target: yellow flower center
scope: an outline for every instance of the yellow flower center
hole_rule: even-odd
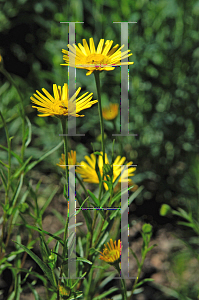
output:
[[[99,54],[93,54],[89,55],[86,59],[86,63],[89,64],[94,64],[96,68],[97,67],[100,67],[101,64],[105,64],[107,63],[107,59],[103,56],[105,55]]]
[[[64,106],[62,102],[58,101],[57,101],[53,103],[51,107],[54,112],[61,115],[63,114],[67,114],[68,110],[66,106]]]

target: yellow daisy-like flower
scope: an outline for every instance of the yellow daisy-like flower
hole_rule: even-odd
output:
[[[89,108],[94,104],[98,102],[97,100],[91,101],[93,93],[88,94],[88,91],[77,99],[76,98],[79,93],[81,89],[80,86],[73,96],[69,99],[68,89],[68,85],[65,83],[63,87],[53,84],[54,98],[44,87],[42,90],[45,95],[41,94],[37,89],[37,94],[32,94],[35,96],[30,98],[33,103],[40,106],[31,106],[36,109],[43,114],[37,115],[41,117],[52,116],[60,117],[65,116],[82,117],[85,115],[79,115],[78,113],[83,110]]]
[[[89,70],[85,75],[89,75],[96,70],[101,71],[105,70],[106,71],[110,71],[115,69],[115,67],[123,65],[129,65],[135,62],[121,62],[121,60],[128,57],[132,55],[127,53],[131,51],[129,50],[122,52],[121,53],[121,49],[125,46],[123,44],[120,48],[118,44],[111,49],[113,42],[112,40],[107,40],[104,45],[104,39],[101,39],[96,50],[93,38],[90,38],[89,41],[90,47],[88,46],[87,41],[83,38],[83,46],[80,42],[77,47],[74,43],[72,47],[70,44],[67,45],[70,51],[70,55],[74,58],[74,63],[70,62],[70,66],[73,67]],[[62,52],[66,55],[63,55],[63,60],[67,63],[61,65],[65,65],[69,66],[69,51],[62,49]]]
[[[107,107],[102,108],[102,115],[105,120],[112,120],[116,118],[118,114],[118,110],[119,104],[114,104],[112,103]]]
[[[68,165],[76,165],[76,151],[71,150],[71,152],[68,152]],[[56,164],[63,169],[66,169],[65,154],[62,154],[60,159],[59,164]]]
[[[85,156],[86,161],[87,159],[88,165],[86,162],[82,161],[81,163],[81,167],[76,167],[76,172],[80,174],[85,182],[94,183],[99,184],[99,179],[95,169],[96,159],[96,157],[93,153],[89,156],[91,157]],[[118,156],[115,160],[113,164],[113,183],[121,173],[121,165],[123,165],[126,159],[126,157],[124,157]],[[129,182],[132,180],[127,177],[135,176],[133,172],[137,169],[134,167],[128,167],[128,170],[125,170],[122,174],[123,178],[123,182]],[[98,165],[101,176],[103,175],[103,161],[102,156],[99,156],[98,161]],[[109,160],[108,159],[107,154],[105,154],[105,164],[109,164]],[[127,167],[133,164],[132,160],[131,162],[127,163]],[[106,183],[104,183],[104,186],[107,191],[108,187]],[[120,176],[119,182],[121,182],[121,178]],[[106,176],[104,179],[106,180]]]
[[[112,239],[111,238],[109,243],[108,244],[108,248],[104,243],[105,248],[103,249],[103,253],[101,252],[100,251],[101,255],[99,258],[104,261],[111,264],[117,262],[119,262],[120,258],[120,256],[122,248],[121,242],[122,241],[118,240],[118,245],[117,245],[115,240],[114,244]]]

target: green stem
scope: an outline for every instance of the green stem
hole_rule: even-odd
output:
[[[105,217],[101,222],[100,228],[98,234],[97,238],[96,239],[94,245],[94,249],[101,235],[102,231],[102,229],[106,220],[107,220],[108,214],[108,210],[106,210]],[[113,189],[112,189],[108,205],[107,207],[110,207],[110,204],[112,199],[113,193]],[[96,222],[96,219],[95,220]],[[95,224],[94,225],[95,227]]]
[[[126,288],[125,279],[124,280],[123,275],[121,271],[121,279],[122,293],[122,300],[127,300],[127,292]],[[120,270],[119,263],[116,265],[114,265],[115,268],[118,272],[120,275]]]
[[[133,293],[136,288],[136,286],[138,282],[141,272],[144,262],[146,255],[146,253],[142,258],[140,265],[138,268],[138,274],[133,286],[131,293],[131,294],[128,298],[128,300],[130,300],[133,295]]]
[[[67,127],[66,118],[62,118],[61,120],[63,133],[64,146],[65,162],[66,166],[65,170],[66,178],[66,184],[67,190],[66,188],[67,197],[68,199],[68,142],[66,133],[67,131]]]
[[[103,156],[103,165],[105,165],[105,151],[104,134],[104,124],[102,114],[101,96],[100,80],[99,75],[99,71],[94,71],[94,73],[96,85],[98,97],[98,107],[100,122],[101,136],[101,140]],[[101,180],[100,184],[99,199],[100,200],[103,187],[103,184]],[[103,174],[102,179],[103,181],[104,175],[104,174]]]
[[[97,89],[98,99],[98,108],[100,121],[101,137],[102,144],[103,160],[103,164],[105,164],[105,151],[104,134],[104,126],[102,114],[101,97],[100,81],[99,76],[99,71],[94,71],[95,80]]]
[[[68,168],[68,142],[66,133],[67,131],[67,125],[66,118],[62,118],[61,120],[63,132],[64,148],[65,159],[66,169],[65,168],[66,174],[66,183],[65,187],[67,198],[66,200],[68,201]],[[64,243],[63,254],[65,257],[66,251],[66,244],[68,229],[69,217],[69,213],[67,210],[67,217],[65,226],[64,235]],[[69,201],[68,204],[69,206]]]
[[[77,173],[75,174],[78,180],[78,181],[82,187],[86,196],[87,197],[88,197],[88,193],[84,185],[82,180],[80,178],[78,174]]]

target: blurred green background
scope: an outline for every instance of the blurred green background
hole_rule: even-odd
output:
[[[85,23],[76,25],[76,43],[82,42],[82,38],[88,39],[93,36],[96,46],[101,38],[114,40],[114,45],[121,42],[121,25],[112,23],[122,21],[137,22],[137,24],[128,24],[129,48],[133,54],[129,59],[134,65],[129,66],[129,95],[130,133],[137,133],[138,137],[130,137],[116,138],[115,155],[123,155],[138,165],[134,181],[139,185],[143,184],[145,188],[142,194],[137,198],[133,208],[133,214],[152,224],[155,228],[172,220],[159,216],[159,209],[162,203],[168,203],[174,208],[181,206],[191,210],[198,219],[198,181],[199,161],[198,157],[199,139],[198,133],[199,107],[198,91],[199,47],[199,1],[161,0],[157,1],[137,0],[108,1],[96,0],[50,1],[0,0],[0,52],[3,58],[5,69],[12,75],[24,96],[24,105],[32,126],[33,138],[26,154],[38,158],[46,151],[55,146],[61,141],[61,128],[57,119],[52,117],[42,118],[37,117],[37,111],[31,107],[30,97],[36,90],[40,91],[44,87],[52,94],[52,83],[60,85],[68,81],[68,72],[67,67],[62,66],[62,48],[67,49],[68,39],[68,25],[58,23],[62,21],[77,21]],[[77,133],[85,133],[85,137],[75,137],[70,139],[70,148],[77,151],[77,161],[83,160],[85,155],[92,152],[91,141],[96,150],[100,150],[100,144],[96,139],[100,132],[98,112],[96,105],[85,111],[85,118],[77,118]],[[11,119],[9,126],[10,134],[14,136],[12,144],[17,150],[21,142],[20,130],[21,122],[18,116],[18,96],[14,88],[8,82],[4,76],[0,73],[0,108],[7,120]],[[115,70],[101,73],[102,101],[104,106],[111,102],[120,104],[120,67]],[[94,82],[94,75],[86,76],[86,71],[77,69],[77,87],[82,87],[81,93],[86,91],[93,92],[96,100],[96,90]],[[61,149],[40,164],[40,171],[46,174],[59,173],[57,166],[61,153]],[[105,120],[106,144],[106,151],[110,157],[112,146],[113,123]],[[6,146],[4,130],[1,125],[0,134],[0,143]],[[117,116],[116,126],[119,133],[120,115]],[[6,160],[6,153],[1,151],[1,158]]]

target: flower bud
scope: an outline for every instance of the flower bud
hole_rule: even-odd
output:
[[[150,234],[152,231],[152,225],[147,223],[145,223],[142,227],[142,229],[143,233],[148,234]]]
[[[171,207],[169,205],[165,204],[163,204],[160,209],[160,214],[161,216],[165,216],[169,214],[170,212],[171,214]]]

